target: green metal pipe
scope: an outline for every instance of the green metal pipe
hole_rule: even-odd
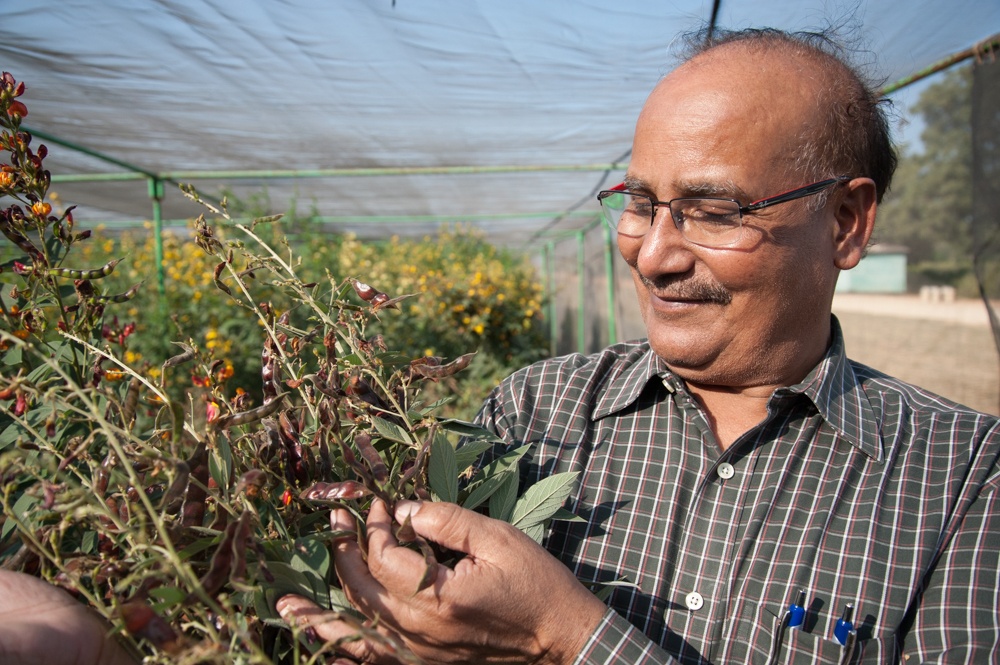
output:
[[[295,170],[242,170],[220,171],[172,171],[164,173],[160,177],[181,180],[215,179],[292,178],[342,177],[409,175],[437,175],[482,174],[524,172],[586,172],[624,169],[627,165],[613,163],[582,165],[487,165],[395,167],[343,168]]]
[[[164,264],[162,202],[164,194],[163,182],[155,178],[149,178],[148,183],[148,192],[153,204],[154,238],[154,252],[156,268],[158,293],[162,296],[166,294],[165,285]]]
[[[148,180],[149,176],[143,173],[135,172],[122,172],[120,173],[60,174],[51,175],[51,183],[90,182],[125,181]]]
[[[627,164],[551,165],[508,165],[484,166],[416,167],[353,168],[300,170],[231,170],[209,171],[171,171],[157,174],[59,139],[47,139],[129,169],[134,173],[102,173],[53,175],[52,182],[72,182],[134,180],[152,177],[171,182],[212,179],[277,179],[417,175],[448,175],[535,172],[586,172],[625,168]],[[32,130],[31,133],[43,138],[50,136]]]
[[[121,167],[134,172],[139,173],[151,178],[157,178],[157,174],[145,169],[94,150],[55,136],[42,131],[22,126],[22,128],[33,136],[71,149]]]
[[[947,57],[909,76],[903,78],[882,88],[881,93],[884,96],[889,94],[974,56],[984,56],[993,51],[1000,50],[1000,35],[995,35],[973,46]]]
[[[616,303],[615,272],[614,259],[614,246],[610,227],[605,224],[603,228],[605,242],[604,247],[607,288],[608,322],[608,326],[609,344],[615,344],[618,340],[616,317],[617,308]]]
[[[577,328],[577,344],[578,352],[582,354],[586,353],[585,336],[586,329],[585,324],[586,275],[585,272],[585,232],[581,230],[577,234],[577,267],[578,289]]]
[[[545,251],[548,256],[547,267],[547,281],[550,287],[551,298],[549,304],[550,313],[549,320],[550,357],[556,356],[557,352],[558,325],[556,303],[555,266],[555,257],[554,255],[555,247],[554,243],[550,242],[545,244]]]
[[[563,213],[543,212],[534,213],[474,214],[446,216],[436,215],[361,216],[314,216],[305,220],[311,223],[351,224],[349,223],[418,223],[439,222],[444,223],[478,221],[499,221],[523,219],[548,218]],[[87,220],[91,224],[102,224],[118,228],[139,227],[146,221],[138,218],[130,220],[113,220],[95,221]],[[164,226],[183,227],[191,220],[174,218],[163,220]],[[252,221],[252,218],[233,218],[234,222],[247,223]],[[579,217],[590,213],[585,212],[578,212]]]

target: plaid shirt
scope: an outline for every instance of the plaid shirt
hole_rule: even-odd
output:
[[[703,413],[684,385],[644,343],[622,343],[592,356],[574,355],[541,362],[515,373],[490,395],[478,420],[513,446],[534,445],[522,479],[531,482],[558,471],[580,472],[570,506],[585,522],[554,522],[545,546],[586,582],[607,582],[624,578],[636,587],[616,586],[603,621],[578,658],[577,663],[896,663],[987,663],[1000,657],[1000,481],[998,420],[947,401],[846,359],[839,324],[833,319],[833,342],[826,356],[801,384],[774,391],[766,418],[722,453]],[[850,651],[833,639],[835,625],[847,603],[854,605],[857,647]],[[783,629],[783,616],[804,590],[806,617],[800,628]]]

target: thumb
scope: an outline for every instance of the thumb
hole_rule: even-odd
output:
[[[463,508],[453,503],[418,501],[399,501],[396,506],[395,515],[396,521],[402,524],[409,518],[414,531],[422,537],[454,551],[477,556],[488,555],[503,546],[503,542],[521,535],[515,528],[506,523]]]

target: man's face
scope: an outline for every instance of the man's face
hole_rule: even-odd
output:
[[[641,309],[653,349],[685,380],[724,387],[772,386],[799,381],[818,360],[828,344],[831,300],[838,271],[834,259],[836,231],[830,204],[818,212],[809,207],[810,199],[800,199],[744,215],[742,240],[726,248],[706,248],[686,241],[665,210],[659,210],[652,228],[642,238],[618,237],[620,251],[631,267]],[[664,201],[679,197],[705,196],[737,199],[741,205],[809,184],[811,175],[796,169],[803,136],[808,136],[815,119],[813,81],[777,57],[714,57],[711,52],[674,72],[653,91],[638,121],[627,182],[630,189]]]

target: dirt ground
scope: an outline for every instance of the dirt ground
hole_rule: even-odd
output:
[[[914,295],[837,294],[833,308],[843,328],[849,357],[953,400],[984,412],[1000,415],[1000,360],[993,338],[985,305],[980,300],[957,300],[953,302],[928,302]]]

